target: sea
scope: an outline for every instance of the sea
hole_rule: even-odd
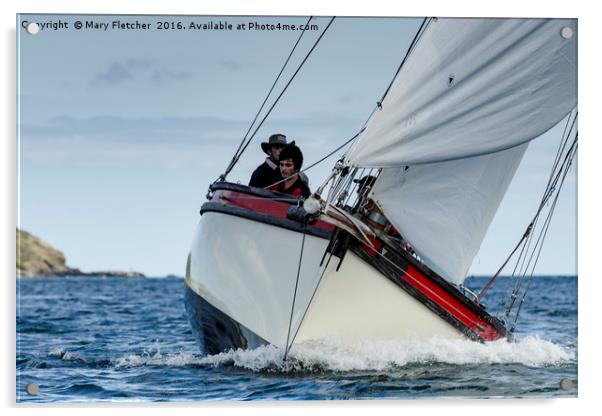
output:
[[[284,362],[282,350],[272,346],[204,355],[193,337],[184,306],[184,284],[181,278],[38,278],[17,280],[17,302],[16,401],[24,404],[45,403],[255,401],[324,400],[414,400],[418,399],[545,398],[578,397],[577,315],[577,276],[538,276],[533,278],[515,330],[515,342],[499,341],[483,344],[465,340],[452,341],[437,339],[420,342],[404,340],[381,342],[367,340],[364,344],[351,348],[329,341],[295,345]],[[512,283],[509,277],[501,277],[488,294],[485,302],[493,315],[503,313],[504,308],[500,300],[507,295]],[[470,277],[465,285],[477,292],[486,283],[487,277]]]

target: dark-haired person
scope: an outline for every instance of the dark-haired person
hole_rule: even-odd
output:
[[[261,188],[265,188],[282,180],[278,163],[281,150],[288,144],[285,135],[281,134],[274,134],[269,137],[268,142],[261,142],[261,148],[268,156],[262,164],[256,168],[251,177],[249,184],[249,186]],[[294,141],[290,143],[294,145]]]
[[[301,151],[298,147],[291,143],[284,148],[280,153],[279,165],[281,175],[284,180],[276,185],[269,188],[271,190],[288,194],[299,197],[307,198],[312,194],[308,186],[299,176],[299,170],[301,169],[303,162],[303,155]]]

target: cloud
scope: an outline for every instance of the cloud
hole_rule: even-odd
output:
[[[21,125],[21,140],[41,142],[70,137],[81,137],[90,142],[97,141],[106,143],[121,142],[151,144],[155,143],[176,142],[184,143],[193,142],[200,137],[204,137],[220,139],[240,139],[246,125],[242,121],[212,117],[151,117],[129,118],[118,116],[100,116],[84,118],[80,118],[69,116],[61,116],[50,119],[45,123]]]
[[[148,59],[132,58],[125,61],[125,65],[130,68],[135,69],[147,69],[152,66],[152,62]]]
[[[220,61],[219,62],[219,66],[227,70],[232,71],[238,71],[242,69],[243,69],[243,65],[235,61],[231,60],[222,60]]]
[[[141,81],[162,86],[191,79],[194,75],[191,71],[169,69],[149,59],[131,58],[120,62],[117,61],[110,63],[107,69],[95,76],[89,84],[95,87],[101,87],[121,85],[128,82]]]
[[[347,95],[343,96],[338,99],[339,103],[344,104],[346,104],[356,102],[358,101],[358,97],[353,95]]]
[[[42,123],[25,123],[20,125],[21,140],[44,141],[62,137],[82,136],[90,140],[141,142],[148,143],[166,140],[173,142],[187,142],[196,140],[200,137],[222,139],[238,143],[248,129],[250,120],[203,116],[193,117],[166,116],[162,117],[133,117],[111,116],[77,117],[65,115],[52,118]],[[352,120],[329,113],[315,113],[303,117],[289,118],[277,118],[268,120],[257,134],[255,141],[262,141],[273,131],[284,131],[292,138],[321,143],[325,140],[340,138],[351,137],[357,128],[357,120]]]
[[[170,69],[162,68],[161,69],[157,69],[152,73],[151,79],[155,84],[160,85],[164,85],[169,84],[173,82],[184,81],[192,78],[193,74],[187,71],[174,71]]]
[[[249,126],[249,120],[208,117],[153,117],[127,118],[119,116],[102,116],[83,118],[63,116],[53,118],[43,123],[20,125],[20,147],[23,166],[50,166],[54,167],[111,166],[127,164],[142,164],[159,166],[185,164],[196,164],[211,165],[214,172],[222,169],[234,153]],[[320,118],[306,117],[275,119],[266,123],[254,138],[240,164],[244,177],[264,156],[260,149],[259,143],[265,140],[272,131],[283,131],[301,146],[309,163],[315,161],[353,136],[354,124],[343,118],[325,117],[322,113]]]
[[[118,85],[133,79],[133,74],[122,64],[117,62],[113,62],[106,71],[99,74],[92,80],[92,85],[97,86],[103,86],[110,85],[108,86]]]

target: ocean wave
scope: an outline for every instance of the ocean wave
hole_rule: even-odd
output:
[[[517,364],[533,367],[553,366],[577,362],[575,352],[568,348],[537,337],[529,336],[517,342],[508,342],[504,340],[482,344],[466,340],[455,340],[435,339],[417,342],[407,341],[368,342],[352,347],[332,340],[297,344],[290,350],[287,360],[283,359],[284,353],[283,349],[270,345],[248,350],[239,349],[208,356],[200,356],[182,352],[178,353],[163,354],[158,350],[141,354],[131,354],[111,361],[117,367],[160,366],[174,366],[231,367],[243,368],[255,372],[301,372],[332,371],[336,372],[359,371],[381,371],[394,370],[414,364],[438,363],[460,365],[491,364]]]
[[[183,352],[168,354],[161,354],[160,351],[152,354],[146,353],[140,354],[142,355],[132,354],[128,355],[111,360],[111,363],[117,368],[125,368],[147,366],[160,366],[179,367],[193,365],[203,365],[201,358],[192,354]]]
[[[290,352],[288,362],[283,362],[283,351],[273,346],[267,346],[251,350],[238,350],[206,357],[205,362],[215,365],[231,364],[254,371],[277,369],[285,371],[321,369],[328,371],[347,371],[370,370],[384,371],[413,364],[440,363],[461,365],[474,364],[519,364],[536,367],[572,362],[576,359],[575,354],[566,348],[545,340],[530,336],[518,342],[511,343],[503,340],[483,344],[465,340],[433,339],[419,342],[407,341],[368,342],[352,347],[333,341],[312,342],[295,345]]]
[[[55,358],[58,358],[64,361],[85,361],[80,357],[72,353],[61,347],[56,347],[48,353],[48,356]]]

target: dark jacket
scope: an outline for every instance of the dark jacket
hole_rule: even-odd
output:
[[[261,188],[265,188],[283,179],[282,178],[279,168],[273,169],[269,166],[267,162],[265,162],[257,167],[253,173],[249,183],[249,186]]]

